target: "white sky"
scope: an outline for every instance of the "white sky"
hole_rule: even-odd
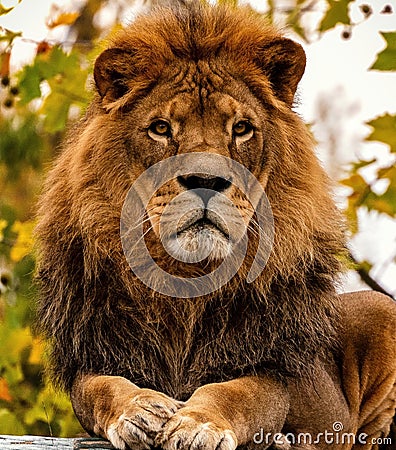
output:
[[[345,40],[340,37],[343,27],[339,26],[333,31],[324,34],[321,39],[307,47],[308,57],[307,70],[302,83],[304,103],[311,104],[317,92],[326,92],[341,84],[351,100],[358,100],[361,105],[362,115],[368,118],[372,117],[385,110],[396,112],[396,74],[366,70],[374,63],[377,52],[385,48],[385,42],[377,31],[396,31],[396,4],[393,0],[395,13],[391,15],[380,14],[385,2],[381,0],[369,0],[367,1],[356,1],[352,9],[355,21],[361,20],[362,15],[357,7],[361,4],[368,3],[372,5],[374,13],[371,18],[353,29],[351,39]]]
[[[354,111],[347,117],[346,136],[341,153],[340,162],[345,163],[359,156],[370,158],[373,154],[383,160],[389,159],[385,148],[377,144],[359,143],[370,131],[363,123],[385,112],[396,113],[396,74],[368,71],[375,59],[377,53],[385,47],[385,43],[378,31],[396,31],[396,0],[356,0],[351,8],[353,21],[360,22],[363,17],[358,6],[367,3],[371,5],[374,13],[370,19],[353,28],[351,40],[341,39],[342,25],[325,34],[310,45],[302,43],[307,53],[307,68],[299,87],[301,100],[298,111],[307,122],[314,122],[317,111],[317,99],[322,95],[333,96],[340,109],[348,109],[348,105],[355,104]],[[0,17],[0,26],[16,31],[22,31],[25,38],[39,42],[49,36],[45,24],[45,19],[49,14],[51,4],[57,4],[69,11],[71,2],[66,0],[23,0],[19,5],[16,0],[1,0],[4,6],[17,6],[10,14]],[[390,254],[396,255],[396,221],[381,219],[364,215],[363,230],[353,241],[356,253],[361,257],[377,262],[386,260]],[[19,66],[29,60],[35,53],[35,43],[18,39],[15,43],[12,61],[13,65]],[[396,265],[394,264],[385,272],[383,263],[378,270],[382,283],[391,291],[396,293]],[[379,14],[385,4],[391,4],[395,12],[387,15]],[[52,37],[61,37],[62,31],[61,27],[53,32]],[[311,14],[313,21],[320,13],[320,8]],[[255,4],[262,6],[264,0],[255,0]],[[347,282],[347,287],[355,287],[354,283]],[[78,4],[79,0],[75,0],[73,4]]]

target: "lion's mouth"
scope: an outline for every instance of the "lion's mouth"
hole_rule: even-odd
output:
[[[215,221],[211,220],[206,216],[205,216],[197,220],[192,218],[185,223],[179,228],[175,234],[175,237],[180,237],[184,232],[189,231],[193,233],[198,233],[206,231],[210,231],[219,232],[227,241],[230,237],[228,231],[225,227],[220,220]]]
[[[163,242],[168,252],[177,259],[182,261],[191,263],[201,261],[207,258],[210,260],[222,260],[227,256],[230,250],[230,235],[226,225],[219,216],[212,212],[202,209],[198,209],[182,218],[176,226],[176,230]]]

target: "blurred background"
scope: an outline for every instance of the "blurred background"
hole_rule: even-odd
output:
[[[33,236],[35,204],[51,161],[57,154],[68,122],[79,119],[91,97],[91,70],[94,59],[106,45],[106,39],[134,19],[136,15],[158,4],[177,2],[179,0],[0,0],[0,434],[32,434],[73,437],[82,431],[73,415],[68,397],[50,387],[44,372],[45,353],[43,344],[31,330],[36,294],[32,279],[35,263]],[[319,159],[335,182],[334,194],[348,221],[349,227],[350,269],[340,282],[339,290],[376,289],[395,297],[396,290],[396,16],[394,0],[252,0],[249,5],[303,45],[307,54],[307,68],[299,89],[295,110],[301,115],[316,138]],[[238,0],[221,0],[237,7]]]

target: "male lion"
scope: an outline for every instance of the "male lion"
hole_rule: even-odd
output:
[[[168,450],[185,449],[231,450],[237,448],[373,449],[384,443],[390,432],[396,404],[396,307],[389,298],[369,291],[338,296],[334,288],[345,254],[345,239],[341,219],[329,193],[329,182],[314,155],[313,143],[302,121],[292,110],[293,99],[306,62],[301,46],[284,37],[250,11],[196,5],[171,9],[162,9],[134,21],[96,60],[94,73],[97,95],[85,117],[73,131],[48,179],[41,201],[37,233],[40,247],[38,275],[42,289],[38,315],[39,325],[51,344],[52,375],[57,384],[69,391],[77,417],[88,432],[109,439],[116,448],[146,449],[156,445]],[[142,256],[133,247],[144,241],[156,263],[171,276],[193,280],[215,271],[232,252],[232,243],[247,235],[246,255],[235,275],[212,292],[175,298],[160,290],[168,286],[147,269],[142,271],[152,284],[150,288],[129,268],[120,237],[120,221],[126,195],[139,176],[166,158],[197,153],[195,159],[160,186],[149,199],[139,223],[145,235],[135,242],[124,245],[129,260]],[[274,231],[272,250],[260,274],[252,281],[248,274],[260,245],[260,235],[269,232],[251,192],[238,187],[227,160],[239,162],[256,177],[272,208]],[[207,253],[203,261],[184,260],[164,250],[179,245],[179,253]]]

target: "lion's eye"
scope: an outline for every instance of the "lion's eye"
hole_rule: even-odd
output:
[[[244,136],[252,132],[253,128],[253,126],[246,120],[242,120],[238,122],[233,126],[233,135],[239,137]]]
[[[169,137],[171,134],[171,128],[169,123],[163,120],[157,120],[151,124],[148,131],[158,136],[164,136]]]

